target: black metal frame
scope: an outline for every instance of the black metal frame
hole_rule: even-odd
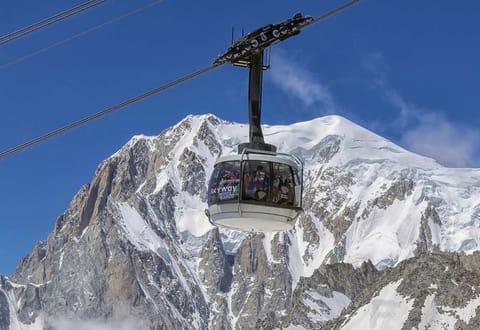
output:
[[[288,38],[299,34],[301,29],[309,25],[315,21],[311,16],[302,16],[299,12],[291,18],[278,23],[269,24],[253,31],[235,41],[227,51],[227,52],[217,57],[214,62],[214,65],[220,65],[229,62],[233,63],[234,65],[245,66],[251,56],[260,51],[262,51],[272,45]]]
[[[240,144],[238,148],[238,153],[241,154],[246,148],[272,152],[276,152],[277,148],[273,145],[265,143],[261,125],[261,109],[262,93],[263,71],[269,68],[265,66],[263,60],[265,51],[261,50],[251,55],[247,63],[249,70],[249,90],[248,99],[249,121],[249,142]]]

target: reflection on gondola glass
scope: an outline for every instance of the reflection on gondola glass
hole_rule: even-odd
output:
[[[214,169],[210,182],[208,192],[208,204],[219,202],[234,201],[238,199],[240,188],[240,161],[231,161],[217,164]]]

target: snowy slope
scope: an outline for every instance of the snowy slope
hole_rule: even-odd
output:
[[[312,230],[312,226],[306,227],[303,220],[288,234],[291,245],[289,250],[290,270],[295,284],[301,276],[309,276],[339,248],[343,250],[335,259],[359,265],[364,261],[371,260],[379,269],[395,265],[407,258],[413,257],[419,246],[419,238],[422,234],[421,220],[429,206],[438,214],[440,223],[427,218],[429,246],[448,251],[462,251],[470,253],[476,250],[480,241],[480,169],[445,168],[433,160],[410,152],[340,116],[327,116],[309,121],[280,126],[264,126],[265,142],[277,145],[280,152],[294,152],[305,160],[305,177],[306,193],[313,197],[306,206],[325,207],[325,212],[306,212],[319,236],[318,245],[305,238],[307,230]],[[174,147],[168,152],[169,162],[156,173],[154,194],[170,183],[178,193],[175,197],[175,220],[178,231],[194,246],[199,246],[194,239],[205,235],[212,227],[204,216],[205,202],[205,190],[196,193],[183,189],[186,181],[192,179],[182,175],[180,169],[185,160],[185,150],[191,152],[193,158],[186,160],[200,163],[206,179],[202,182],[206,185],[215,160],[219,156],[235,152],[237,145],[248,140],[248,125],[226,122],[212,115],[187,116],[178,124],[157,137],[135,136],[124,148],[129,148],[140,140],[145,140],[153,151],[162,143],[173,142]],[[413,186],[412,191],[402,198],[394,198],[391,204],[383,207],[372,205],[375,200],[382,197],[398,180],[412,180]],[[332,232],[335,222],[328,229],[322,216],[326,214],[333,219],[350,207],[355,213],[341,239],[336,241]],[[224,231],[225,243],[233,252],[246,235],[236,235],[229,231]],[[214,140],[219,143],[218,152],[212,152],[212,145],[206,145],[209,141],[199,137],[205,129],[211,130]],[[348,176],[350,182],[337,185],[336,177]],[[344,203],[334,206],[329,204],[332,198],[339,198]],[[321,186],[336,186],[329,190],[321,190]],[[136,193],[145,195],[140,188]]]
[[[455,323],[459,320],[461,320],[468,324],[473,317],[475,316],[476,312],[475,310],[480,306],[480,297],[475,298],[468,302],[464,308],[452,308],[441,306],[437,306],[435,303],[435,295],[431,295],[426,298],[425,304],[422,310],[422,318],[418,329],[426,329],[430,328],[435,329],[454,329]]]
[[[16,298],[13,293],[13,291],[7,291],[0,288],[0,294],[7,299],[7,304],[3,307],[0,303],[0,308],[4,309],[8,311],[9,330],[39,330],[43,329],[43,325],[44,323],[43,318],[41,315],[37,317],[35,321],[29,324],[26,324],[20,321],[18,317],[17,311],[19,307]],[[24,286],[21,286],[10,283],[10,284],[17,288],[21,288]],[[2,326],[2,322],[0,322],[0,329]],[[3,321],[1,316],[0,321]]]
[[[328,168],[336,168],[342,173],[349,173],[353,182],[342,191],[336,190],[346,202],[337,212],[338,214],[347,207],[358,208],[356,217],[345,234],[345,254],[343,260],[357,265],[366,260],[371,260],[380,267],[385,265],[392,266],[405,259],[413,256],[416,249],[419,235],[421,217],[429,203],[435,210],[440,218],[441,224],[429,222],[432,245],[438,245],[441,250],[472,252],[476,250],[480,239],[480,169],[468,169],[445,168],[431,159],[414,154],[365,129],[339,116],[330,116],[287,126],[272,126],[264,128],[267,142],[279,145],[281,151],[289,152],[293,151],[302,154],[306,163],[305,172],[314,173],[315,187],[330,183],[319,180],[320,173],[326,172]],[[415,186],[411,194],[403,200],[395,200],[391,206],[385,208],[369,208],[369,203],[400,179],[412,180]],[[334,135],[340,141],[338,152],[326,161],[319,158],[316,152],[324,139]],[[321,218],[315,222],[321,234],[323,246],[318,247],[313,260],[323,259],[326,253],[333,249],[333,245],[325,247],[333,239],[328,231],[323,230]],[[301,238],[303,229],[299,226],[296,230],[300,254],[306,250]],[[311,272],[308,265],[304,265],[302,273],[308,276]],[[319,193],[316,197],[320,201],[327,195]],[[369,209],[368,216],[361,216]]]
[[[368,304],[360,308],[342,327],[343,330],[366,329],[376,330],[389,329],[393,330],[396,329],[400,330],[407,319],[408,313],[412,307],[413,301],[399,295],[396,290],[402,281],[397,281],[399,282],[392,283],[384,287],[377,296],[372,299]]]
[[[460,251],[471,253],[477,249],[480,239],[480,170],[445,168],[432,159],[414,154],[367,130],[339,116],[329,116],[285,126],[264,126],[265,142],[277,145],[280,152],[293,152],[305,160],[305,191],[311,198],[306,201],[306,214],[293,230],[285,234],[288,241],[288,268],[294,289],[301,278],[310,276],[322,263],[342,261],[358,265],[370,259],[377,268],[393,267],[403,260],[413,257],[419,250],[437,248],[447,251]],[[169,154],[171,161],[163,171],[157,174],[156,192],[168,182],[172,182],[178,194],[175,198],[176,208],[175,217],[177,228],[194,251],[200,244],[196,240],[212,228],[204,216],[205,198],[182,189],[184,179],[178,169],[187,148],[201,161],[207,179],[210,174],[215,160],[218,156],[235,152],[237,145],[248,139],[248,125],[225,122],[211,115],[189,117],[170,130],[175,133],[182,126],[187,127]],[[234,252],[246,236],[229,231],[223,231],[224,243],[230,253]],[[212,153],[212,147],[197,137],[206,124],[221,147],[218,153]],[[269,264],[281,262],[271,255],[273,234],[265,234],[263,244]],[[350,218],[343,233],[336,233],[338,217],[344,217],[345,211],[349,209]],[[316,315],[317,319],[330,319],[339,314],[336,305]],[[406,182],[408,190],[398,192],[398,184]],[[311,233],[313,229],[319,239],[312,240]],[[169,131],[161,138],[170,138]],[[232,315],[234,325],[238,316]],[[303,302],[308,305],[308,294]],[[399,300],[399,306],[408,306]],[[285,241],[280,235],[279,242]]]

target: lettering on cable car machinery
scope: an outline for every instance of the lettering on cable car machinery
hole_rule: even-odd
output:
[[[235,41],[225,54],[218,57],[214,62],[215,65],[220,65],[230,61],[235,64],[244,65],[243,60],[244,60],[253,54],[266,48],[280,41],[282,41],[292,36],[299,34],[301,29],[311,23],[314,19],[310,16],[302,16],[299,12],[290,19],[277,23],[267,25],[252,32]]]

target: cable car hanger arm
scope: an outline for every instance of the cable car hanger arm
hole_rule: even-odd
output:
[[[230,46],[226,52],[215,59],[213,64],[218,65],[230,62],[235,65],[245,67],[249,67],[249,63],[248,59],[254,54],[262,51],[270,46],[291,37],[299,34],[302,29],[314,24],[350,7],[361,0],[351,0],[315,18],[309,15],[303,16],[299,12],[291,18],[278,23],[269,24],[257,29],[238,39]]]

